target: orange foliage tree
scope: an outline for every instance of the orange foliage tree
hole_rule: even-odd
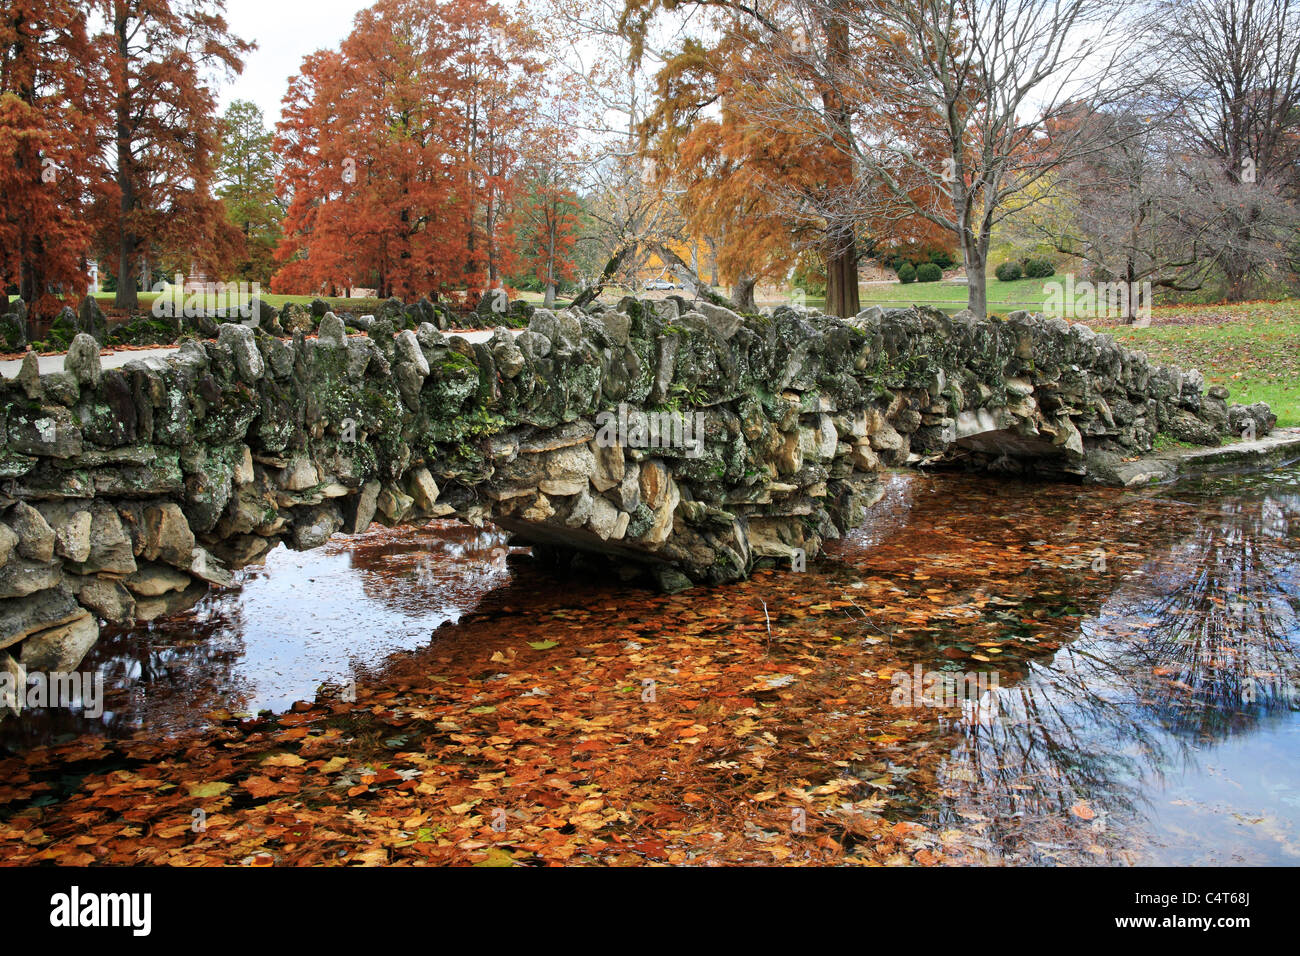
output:
[[[208,264],[234,253],[230,226],[210,190],[217,159],[216,97],[206,78],[213,71],[238,72],[252,45],[229,33],[222,0],[93,0],[107,27],[94,41],[105,72],[113,135],[113,178],[99,207],[104,231],[113,239],[117,255],[117,308],[134,309],[137,304],[137,281],[143,278],[149,254],[187,265],[190,256]]]
[[[88,183],[102,175],[97,169],[96,128],[101,121],[88,85],[92,62],[84,6],[71,0],[12,0],[0,16],[0,285],[16,287],[35,315],[51,316],[62,304],[51,288],[79,294],[85,292],[87,236],[81,222]]]
[[[572,185],[586,160],[571,129],[580,121],[575,104],[579,95],[561,82],[555,94],[536,110],[522,150],[515,188],[517,194],[510,216],[510,231],[521,268],[530,272],[543,286],[545,308],[553,305],[558,284],[562,280],[574,281],[578,276],[574,256],[579,230],[581,205]]]
[[[288,203],[273,290],[303,293],[372,285],[381,296],[448,292],[493,283],[508,265],[504,237],[525,94],[536,71],[530,52],[533,42],[524,27],[487,0],[383,0],[357,15],[354,28],[338,51],[321,51],[306,58],[286,97],[275,146],[284,159],[278,186]]]
[[[906,244],[944,244],[942,231],[894,201],[881,209],[878,184],[863,179],[854,161],[854,143],[868,125],[890,122],[889,116],[873,114],[872,99],[861,87],[842,83],[839,64],[874,55],[854,41],[834,12],[839,0],[811,13],[780,3],[764,10],[709,0],[689,5],[719,12],[709,20],[704,39],[688,39],[658,73],[657,105],[642,127],[643,141],[659,172],[680,190],[679,204],[693,233],[715,237],[719,266],[732,283],[735,303],[753,309],[753,286],[761,278],[786,278],[797,263],[805,273],[811,261],[826,276],[828,312],[848,317],[858,312],[858,263],[864,253]],[[624,26],[634,38],[644,35],[657,8],[660,0],[629,0]]]

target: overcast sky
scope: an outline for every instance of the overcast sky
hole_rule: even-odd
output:
[[[355,14],[374,0],[226,0],[226,15],[233,33],[241,38],[258,42],[258,49],[247,57],[244,72],[231,83],[222,85],[219,91],[222,111],[234,98],[254,101],[264,112],[269,127],[279,119],[281,102],[290,76],[297,72],[304,56],[318,49],[337,47],[350,31]]]

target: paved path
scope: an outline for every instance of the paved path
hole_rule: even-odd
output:
[[[1221,446],[1172,450],[1125,462],[1116,469],[1121,482],[1128,487],[1140,486],[1182,478],[1240,472],[1245,473],[1268,471],[1300,460],[1300,428],[1279,428],[1266,437],[1250,441],[1229,440]]]
[[[132,361],[150,358],[164,359],[178,351],[177,347],[156,347],[158,348],[101,352],[101,366],[105,369],[119,368]],[[64,355],[38,356],[40,374],[62,371],[64,367]],[[471,342],[484,342],[489,340],[494,332],[487,330],[468,330],[466,331],[446,331],[445,335],[458,335]],[[7,378],[15,378],[21,368],[22,360],[0,360],[0,374]]]

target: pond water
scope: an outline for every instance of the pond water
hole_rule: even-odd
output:
[[[920,528],[950,522],[949,548],[963,540],[977,553],[991,541],[1005,547],[1015,573],[995,590],[1010,603],[1002,626],[1023,624],[1025,608],[1044,621],[1058,614],[1060,648],[1003,669],[995,720],[946,720],[947,753],[933,791],[921,796],[921,819],[983,831],[993,857],[1042,863],[1087,860],[1175,865],[1300,864],[1300,475],[1298,470],[1269,475],[1223,479],[1136,494],[1008,487],[984,516],[948,499],[961,488],[930,484],[907,511],[909,527],[890,537],[891,547],[904,547]],[[879,561],[881,545],[868,557],[849,541],[839,553],[849,560]],[[966,569],[983,576],[995,566],[977,561]],[[1024,563],[1018,555],[1038,551],[1044,556]],[[972,641],[970,624],[953,635]]]
[[[282,713],[298,700],[312,700],[323,685],[341,685],[370,672],[392,652],[428,645],[432,630],[454,621],[507,579],[508,535],[493,528],[476,529],[456,522],[436,521],[426,527],[395,532],[375,526],[364,535],[336,537],[317,551],[295,552],[279,546],[262,565],[240,571],[235,587],[211,593],[190,611],[133,628],[106,628],[82,665],[83,672],[104,676],[104,713],[95,720],[78,711],[40,710],[5,722],[0,738],[9,745],[41,743],[91,731],[121,736],[144,730],[174,732],[206,727],[212,714],[251,714],[265,709]]]
[[[190,612],[138,629],[108,631],[83,667],[106,676],[108,710],[96,720],[74,712],[36,712],[4,724],[4,743],[13,751],[91,733],[117,736],[195,733],[234,715],[287,708],[357,678],[380,686],[404,668],[442,673],[482,691],[509,674],[517,645],[573,632],[592,642],[575,661],[638,653],[659,638],[709,646],[703,659],[743,660],[758,654],[789,663],[779,695],[760,704],[780,718],[771,753],[757,764],[765,775],[856,787],[851,796],[872,795],[871,814],[922,824],[966,863],[1300,864],[1300,468],[1275,473],[1127,492],[957,476],[895,475],[869,523],[800,575],[768,571],[741,585],[666,599],[591,576],[558,584],[522,555],[512,557],[503,533],[439,521],[419,530],[369,532],[303,555],[279,550],[230,589],[211,595]],[[900,702],[891,695],[902,674],[983,675],[979,701]],[[693,772],[720,780],[742,756],[715,749]],[[864,755],[873,746],[889,751],[886,761]]]

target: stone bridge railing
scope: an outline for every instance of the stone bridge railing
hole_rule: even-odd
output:
[[[816,556],[823,542],[853,528],[876,499],[882,467],[962,459],[971,466],[1110,480],[1116,461],[1149,451],[1158,434],[1209,445],[1250,418],[1267,431],[1267,409],[1229,409],[1222,392],[1203,393],[1200,375],[1160,367],[1084,327],[1017,314],[1004,322],[915,310],[869,311],[849,322],[785,308],[747,320],[716,306],[630,300],[589,313],[538,311],[525,331],[498,330],[486,344],[445,336],[429,324],[395,335],[386,319],[352,338],[333,314],[324,317],[317,338],[278,339],[239,324],[222,325],[216,341],[187,341],[177,354],[103,371],[94,340],[78,335],[60,373],[41,375],[30,352],[19,377],[0,386],[0,665],[68,670],[98,636],[99,621],[147,620],[184,608],[281,541],[295,549],[315,548],[336,532],[446,517],[495,522],[546,554],[588,552],[648,570],[668,589],[741,579],[762,561]]]

